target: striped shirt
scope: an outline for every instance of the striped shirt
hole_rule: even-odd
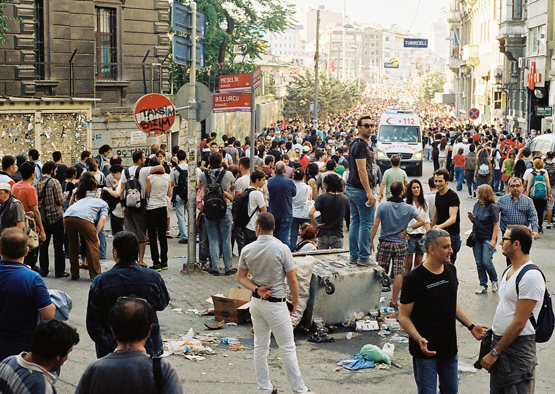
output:
[[[498,199],[497,204],[501,214],[500,223],[500,230],[504,233],[508,225],[518,225],[531,226],[533,232],[537,232],[539,228],[538,225],[538,216],[535,207],[531,198],[521,194],[515,202],[511,194],[506,194]]]
[[[22,357],[27,353],[22,353],[15,356],[11,356],[7,358],[0,363],[0,393],[27,394],[57,394],[54,385],[57,379],[55,375],[52,374],[42,367],[36,364],[27,361]]]

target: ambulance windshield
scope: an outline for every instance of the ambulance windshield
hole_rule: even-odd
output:
[[[407,143],[417,143],[421,142],[420,128],[417,126],[391,125],[381,125],[379,130],[378,141],[384,143],[404,142]]]

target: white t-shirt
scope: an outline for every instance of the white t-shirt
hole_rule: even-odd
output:
[[[310,197],[313,189],[302,181],[294,181],[297,191],[295,195],[292,200],[292,213],[294,218],[308,219],[305,217],[303,217],[303,206],[306,200]]]
[[[139,182],[141,186],[141,195],[143,199],[145,197],[146,181],[148,176],[149,176],[151,168],[150,166],[146,167],[142,167],[139,173]],[[128,167],[128,168],[130,176],[135,176],[138,166],[134,165],[130,167]],[[127,183],[127,179],[126,175],[127,169],[123,171],[122,170],[121,181],[123,184]]]
[[[499,149],[497,149],[495,157],[493,161],[495,171],[496,170],[500,170],[501,168],[499,162],[502,157],[500,153]]]
[[[174,183],[176,186],[179,181],[179,173],[177,169],[176,168],[172,168],[169,175],[170,175],[170,181]],[[179,166],[182,170],[188,170],[188,164],[186,163],[180,163]]]
[[[508,271],[504,274],[499,287],[499,297],[500,301],[497,307],[492,327],[494,335],[502,336],[513,321],[515,316],[518,299],[528,299],[537,301],[532,313],[537,321],[542,304],[545,290],[545,283],[541,273],[537,269],[529,270],[522,278],[519,284],[519,294],[517,299],[516,286],[516,279],[522,267],[518,271],[514,272],[508,280],[506,278]],[[528,318],[526,325],[519,335],[531,335],[536,332]],[[528,261],[524,266],[532,263],[532,261]]]
[[[124,217],[123,208],[121,203],[118,203],[112,212],[112,216],[113,215],[121,219]],[[115,191],[119,196],[121,193],[121,179],[118,183],[117,188],[116,186]]]
[[[168,200],[167,195],[170,179],[169,174],[150,174],[147,179],[150,181],[150,196],[147,203],[146,209],[151,210],[168,206]]]
[[[429,218],[432,219],[434,215],[435,211],[435,201],[437,193],[435,190],[434,192],[430,192],[425,195],[425,197],[428,207],[428,214]],[[430,221],[431,224],[431,220],[430,219]]]
[[[252,215],[250,220],[246,227],[248,229],[255,232],[255,222],[260,211],[260,207],[261,208],[267,205],[263,195],[261,191],[257,190],[253,190],[249,195],[249,200],[248,215]],[[257,206],[259,209],[256,211]]]
[[[417,223],[416,219],[411,219],[411,220],[408,225],[407,230],[408,234],[416,235],[417,234],[425,234],[426,232],[425,226],[422,226],[416,229],[413,229],[409,227]],[[426,211],[422,205],[418,209],[413,201],[412,206],[417,209],[418,213],[424,218],[425,223],[431,223],[430,219],[427,209]]]
[[[250,174],[249,174],[239,177],[236,181],[234,187],[234,192],[235,194],[244,192],[250,185],[251,183]]]

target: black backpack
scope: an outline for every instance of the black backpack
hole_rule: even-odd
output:
[[[249,196],[251,192],[255,190],[254,188],[247,188],[246,190],[235,197],[232,207],[232,214],[235,227],[241,228],[246,226],[250,221],[253,216],[259,208],[258,205],[251,215],[248,214],[249,202]]]
[[[207,219],[212,220],[219,220],[225,217],[227,210],[227,205],[223,189],[221,183],[225,175],[226,171],[222,168],[216,179],[208,169],[204,172],[208,185],[205,190],[204,199],[204,213]]]
[[[139,166],[136,170],[134,175],[130,175],[129,168],[126,168],[124,172],[126,177],[126,180],[124,192],[124,199],[123,201],[124,205],[127,209],[139,211],[144,209],[146,206],[146,201],[141,196],[141,192],[142,188],[138,178],[141,169]]]
[[[188,202],[188,171],[181,168],[180,169],[179,165],[175,167],[179,174],[177,182],[173,189],[173,196],[177,195],[183,200],[185,204]]]
[[[535,341],[539,343],[547,342],[552,336],[555,326],[555,316],[553,310],[552,301],[548,290],[546,286],[542,303],[537,322],[532,313],[529,318],[529,319],[536,332],[536,336]],[[516,279],[516,286],[517,298],[519,293],[519,283],[526,272],[533,269],[540,271],[545,282],[545,277],[542,271],[535,264],[528,264],[521,269]],[[504,272],[502,278],[505,274],[512,266],[508,266]]]

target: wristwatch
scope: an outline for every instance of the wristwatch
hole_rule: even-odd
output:
[[[468,326],[468,330],[471,331],[473,331],[471,330],[475,327],[475,323],[472,323],[472,324]]]
[[[258,295],[258,291],[260,287],[258,286],[257,285],[254,291],[255,294]]]
[[[499,354],[495,348],[492,348],[491,353],[493,356],[498,357],[499,357]]]

